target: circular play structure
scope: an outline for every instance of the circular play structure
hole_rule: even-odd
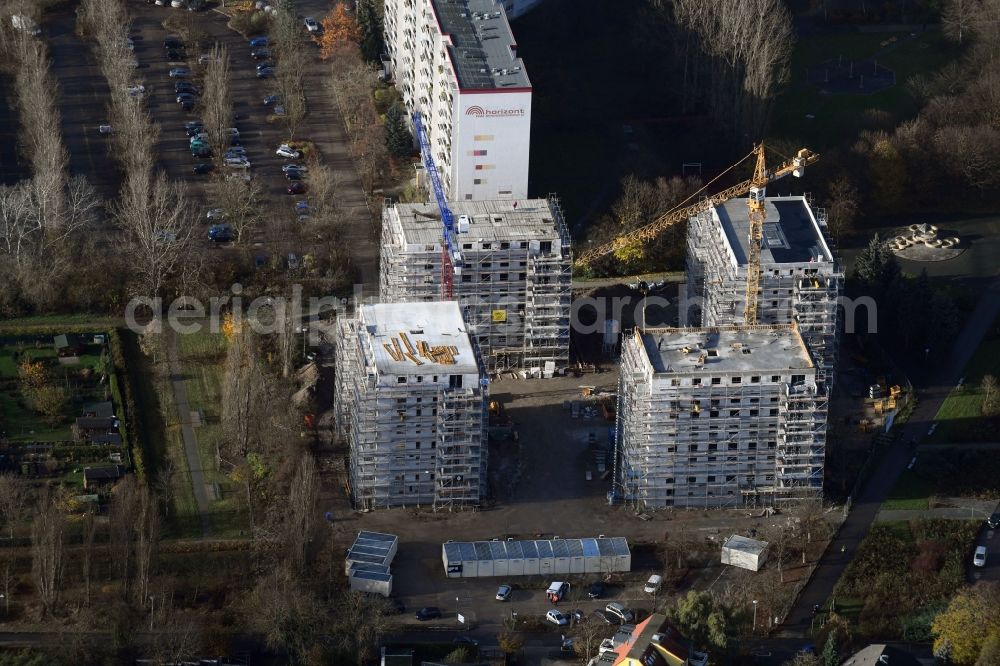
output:
[[[936,225],[925,224],[911,224],[900,234],[890,239],[887,243],[889,248],[895,254],[903,258],[918,261],[938,261],[952,258],[964,251],[960,246],[960,238],[953,236],[939,239],[939,230]]]
[[[844,94],[867,95],[879,92],[896,85],[896,77],[894,71],[878,63],[877,59],[854,60],[838,56],[808,69],[807,76],[809,82],[829,94]]]

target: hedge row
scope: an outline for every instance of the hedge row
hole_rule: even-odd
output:
[[[116,402],[119,406],[119,418],[125,425],[125,435],[134,471],[140,480],[147,481],[145,456],[146,444],[144,435],[139,427],[139,418],[140,411],[137,404],[134,388],[126,358],[120,329],[110,329],[109,340],[116,380],[113,384],[113,393],[117,388],[121,395]]]

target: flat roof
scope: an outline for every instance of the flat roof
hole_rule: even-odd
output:
[[[456,73],[460,90],[486,90],[510,88],[529,88],[530,84],[522,60],[516,56],[516,44],[503,6],[496,0],[431,0],[442,33],[450,37],[449,56]]]
[[[754,539],[740,535],[732,535],[724,542],[723,547],[757,555],[761,554],[766,548],[768,544],[767,542]]]
[[[557,226],[556,218],[547,199],[462,201],[449,202],[449,207],[454,215],[458,242],[468,239],[475,241],[511,241],[554,240],[561,238],[561,231]],[[443,238],[443,226],[437,203],[399,203],[392,205],[400,223],[404,244],[441,245]],[[464,216],[468,218],[468,231],[459,232],[460,220]]]
[[[715,372],[730,373],[769,370],[774,371],[808,369],[815,367],[799,333],[792,325],[760,325],[752,327],[733,326],[710,328],[665,328],[637,330],[642,340],[646,354],[655,372],[661,374],[684,373],[710,374]]]
[[[443,374],[479,374],[479,367],[457,302],[453,301],[369,304],[360,306],[360,321],[364,324],[376,366],[381,373],[403,375],[417,373],[443,372]],[[428,347],[432,350],[440,347],[447,352],[442,356],[420,353]],[[410,353],[401,357],[400,352]]]
[[[761,264],[806,263],[812,261],[829,262],[833,260],[830,250],[805,198],[801,196],[769,197],[765,200],[765,216],[761,253]],[[747,199],[732,199],[715,207],[715,213],[720,222],[727,241],[739,265],[745,265],[747,261],[749,241],[749,225]]]
[[[592,556],[628,556],[630,551],[625,537],[597,539],[593,538],[572,539],[459,542],[448,542],[443,545],[443,552],[449,562],[468,561],[483,561],[511,559],[559,558]]]

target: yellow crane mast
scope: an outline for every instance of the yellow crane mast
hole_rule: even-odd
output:
[[[796,177],[802,177],[806,166],[811,165],[819,159],[819,155],[805,148],[798,150],[793,158],[788,159],[771,172],[766,168],[764,143],[756,145],[753,151],[707,184],[678,207],[666,213],[647,225],[618,236],[609,242],[578,255],[574,262],[575,267],[583,267],[602,257],[624,248],[656,238],[660,233],[678,223],[686,220],[702,211],[748,193],[749,221],[749,254],[748,258],[746,304],[744,315],[745,323],[751,325],[757,322],[757,306],[760,276],[760,255],[765,213],[764,209],[766,184],[791,174]],[[704,199],[693,205],[683,206],[724,174],[746,161],[752,156],[757,157],[753,177]]]

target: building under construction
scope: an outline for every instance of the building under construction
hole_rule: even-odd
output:
[[[386,302],[429,302],[451,297],[457,301],[488,372],[521,369],[546,377],[567,365],[569,356],[572,258],[568,231],[557,198],[527,200],[457,201],[449,203],[455,219],[455,246],[449,255],[444,248],[440,212],[435,203],[412,204],[386,203],[383,209],[382,246],[380,265],[380,298]]]
[[[479,504],[487,486],[487,460],[486,407],[488,384],[456,301],[361,305],[355,319],[341,319],[338,323],[336,345],[337,369],[334,395],[337,433],[350,444],[350,473],[352,498],[356,507],[365,509],[404,505],[455,508]]]
[[[647,508],[771,505],[790,498],[822,492],[826,431],[827,397],[817,384],[817,370],[795,324],[697,328],[636,329],[623,339],[617,420],[616,496]]]
[[[757,324],[797,324],[816,366],[817,384],[828,392],[832,387],[838,335],[838,301],[843,285],[843,272],[835,260],[826,238],[825,211],[814,210],[803,196],[767,197],[760,255],[760,282]],[[747,199],[731,199],[723,204],[707,208],[689,220],[687,240],[688,319],[702,326],[723,326],[744,323],[748,256],[750,239]]]

